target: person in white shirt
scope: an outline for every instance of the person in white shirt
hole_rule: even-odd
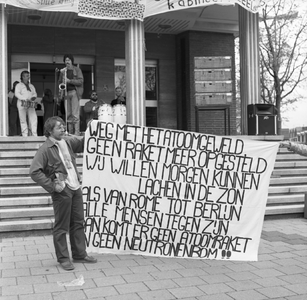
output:
[[[72,261],[78,263],[96,263],[97,259],[87,254],[86,249],[86,241],[84,229],[84,212],[81,185],[81,178],[77,168],[76,159],[76,153],[83,153],[84,143],[84,137],[80,138],[73,136],[65,136],[66,127],[64,122],[59,116],[49,118],[45,123],[44,128],[44,133],[47,138],[38,150],[31,164],[29,173],[31,178],[51,194],[55,218],[53,229],[53,239],[57,260],[65,271],[73,270],[74,266],[71,260],[66,237],[66,234],[69,233]]]
[[[35,108],[37,95],[35,87],[30,82],[30,75],[29,71],[21,71],[21,82],[16,85],[15,90],[15,95],[18,100],[17,102],[17,106],[19,114],[21,130],[22,136],[26,136],[30,135],[37,136],[37,117],[36,113]],[[28,117],[28,123],[27,120],[27,115]]]

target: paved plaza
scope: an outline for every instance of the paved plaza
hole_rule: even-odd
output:
[[[203,260],[168,258],[161,258],[130,255],[94,255],[98,260],[98,264],[75,264],[75,270],[67,272],[62,269],[56,261],[51,235],[20,237],[8,237],[0,238],[0,300],[79,300],[83,299],[116,300],[149,300],[153,299],[162,300],[166,299],[205,300],[260,300],[264,299],[287,300],[307,300],[307,219],[301,218],[266,220],[263,229],[259,252],[259,262],[238,262],[227,260]]]

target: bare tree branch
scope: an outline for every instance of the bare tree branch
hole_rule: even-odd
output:
[[[297,6],[297,1],[291,0],[270,0],[263,7],[260,19],[260,53],[261,95],[263,103],[269,102],[275,104],[278,111],[278,117],[281,121],[281,106],[285,104],[296,100],[291,96],[300,85],[303,82],[307,80],[307,32],[306,11],[304,12],[302,8]]]

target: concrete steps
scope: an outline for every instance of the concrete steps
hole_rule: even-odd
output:
[[[53,223],[53,211],[51,197],[45,190],[32,181],[29,175],[29,167],[34,155],[39,147],[44,141],[45,137],[27,137],[29,138],[17,137],[0,138],[0,233],[15,232],[37,230],[47,230],[52,229]],[[285,149],[280,149],[277,158],[270,182],[269,193],[265,215],[265,217],[281,217],[293,214],[303,216],[304,209],[305,195],[307,191],[307,157],[303,157],[289,152]],[[78,170],[82,173],[82,154],[77,158]]]

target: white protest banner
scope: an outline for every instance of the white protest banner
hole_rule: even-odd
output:
[[[244,140],[239,137],[226,137],[166,129],[93,121],[85,133],[85,145],[83,163],[83,193],[85,220],[85,228],[88,251],[97,253],[134,254],[168,257],[202,258],[206,259],[257,260],[258,251],[266,204],[270,177],[274,164],[279,144],[274,142]]]
[[[145,17],[147,17],[163,13],[179,10],[191,8],[208,6],[215,5],[221,5],[226,6],[233,5],[237,4],[243,7],[247,10],[253,13],[258,13],[259,7],[263,5],[266,1],[262,0],[158,0],[154,1],[150,0],[147,0],[146,5],[145,13]]]
[[[90,1],[86,0],[79,0],[79,11],[78,15],[80,16],[99,19],[107,19],[111,20],[112,19],[116,20],[123,19],[134,19],[138,20],[143,21],[144,17],[145,8],[145,4],[141,4],[144,0],[137,1],[131,0],[94,0]]]
[[[219,5],[233,5],[237,4],[254,13],[257,13],[261,5],[265,4],[266,0],[141,0],[137,1],[131,0],[60,0],[0,0],[0,3],[7,4],[18,7],[35,10],[50,11],[77,12],[79,16],[100,19],[118,20],[121,19],[136,19],[142,21],[146,17],[173,11],[198,7],[208,6],[216,4]]]
[[[79,1],[77,0],[0,0],[0,3],[11,5],[16,7],[34,10],[51,11],[73,12],[78,12],[78,7]]]

